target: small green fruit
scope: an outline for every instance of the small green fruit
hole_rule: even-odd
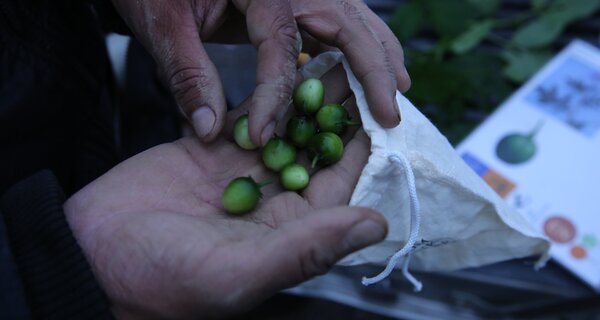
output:
[[[261,185],[257,184],[251,177],[240,177],[231,181],[224,190],[222,197],[222,204],[224,209],[231,214],[242,214],[253,210],[257,205],[262,195],[261,190],[260,192]]]
[[[295,91],[293,97],[293,102],[295,106],[297,111],[302,112],[309,115],[314,114],[322,106],[324,97],[324,88],[322,82],[318,79],[314,78],[310,78],[301,83],[299,87]]]
[[[329,132],[323,132],[316,135],[309,141],[307,151],[309,158],[312,162],[311,165],[313,168],[317,165],[322,166],[330,165],[340,160],[343,154],[344,147],[341,139],[337,134]]]
[[[318,110],[316,115],[316,119],[319,129],[323,132],[331,132],[340,135],[346,130],[347,126],[354,125],[360,125],[360,122],[350,121],[348,113],[344,106],[337,104],[327,104]]]
[[[317,133],[317,129],[315,123],[306,116],[293,116],[288,122],[286,128],[286,136],[289,141],[299,148],[305,148],[309,140]]]
[[[270,139],[263,149],[262,156],[263,162],[266,167],[278,173],[283,167],[296,161],[296,150],[294,146],[285,140],[279,137],[275,137]]]
[[[250,138],[248,128],[248,115],[242,115],[235,121],[234,126],[234,139],[237,144],[242,148],[246,150],[253,150],[258,147],[254,144],[253,144]]]
[[[280,181],[282,186],[287,190],[296,191],[304,189],[308,184],[310,179],[308,172],[305,167],[300,164],[293,163],[288,165],[284,167],[280,173]]]

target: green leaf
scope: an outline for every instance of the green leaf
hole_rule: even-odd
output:
[[[474,50],[456,57],[449,61],[467,80],[466,87],[462,89],[467,92],[465,99],[468,103],[477,107],[481,110],[487,112],[494,109],[512,92],[513,88],[506,78],[500,75],[500,71],[505,63],[496,51]]]
[[[548,10],[552,12],[550,13],[556,15],[555,19],[558,19],[565,23],[570,23],[578,19],[589,16],[597,10],[600,6],[600,0],[556,0],[551,6]]]
[[[537,11],[542,9],[552,0],[531,0],[531,6],[534,11]]]
[[[401,42],[406,41],[413,37],[421,28],[423,24],[423,13],[422,8],[419,3],[414,1],[412,2],[406,3],[399,5],[390,20],[389,23],[390,28]]]
[[[489,20],[486,20],[475,23],[469,29],[459,36],[452,42],[451,48],[453,52],[457,54],[461,54],[466,52],[470,50],[479,44],[489,33],[494,25],[493,21]]]
[[[498,8],[501,3],[501,0],[468,0],[471,4],[479,10],[479,12],[485,15],[490,15],[496,12]]]
[[[439,36],[453,38],[464,32],[479,15],[477,8],[472,5],[468,0],[430,0],[419,2],[423,4],[426,10],[425,14],[433,29]]]
[[[436,45],[432,48],[431,52],[436,63],[442,62],[446,53],[450,48],[453,40],[446,36],[443,36],[438,40]]]
[[[516,31],[511,40],[511,44],[515,45],[522,48],[533,48],[545,46],[553,42],[560,34],[564,28],[565,24],[561,19],[556,19],[551,15],[546,15],[536,20],[532,21]]]
[[[442,105],[448,101],[452,101],[451,97],[461,92],[464,82],[464,76],[457,71],[453,69],[451,65],[441,62],[436,62],[432,56],[421,56],[411,60],[407,66],[409,74],[411,75],[412,84],[411,89],[406,93],[410,100],[414,100],[415,104],[423,106],[431,104],[438,105]]]
[[[437,61],[433,52],[424,52],[406,48],[407,66],[414,84],[406,94],[409,98],[435,125],[453,144],[459,141],[482,119],[476,115],[486,115],[496,108],[515,88],[499,73],[504,63],[497,51],[473,50],[467,53]]]
[[[543,50],[545,51],[523,51],[525,52],[508,51],[503,55],[507,63],[507,64],[503,71],[505,76],[516,82],[524,82],[542,67],[547,62],[552,58],[553,54],[552,52]]]
[[[510,42],[518,47],[527,48],[537,48],[545,46],[553,42],[561,33],[568,24],[588,16],[597,11],[600,7],[600,0],[555,0],[544,12],[539,18],[530,22],[516,32]]]

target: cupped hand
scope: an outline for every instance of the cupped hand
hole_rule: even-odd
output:
[[[204,141],[213,141],[223,128],[227,108],[219,75],[203,47],[203,41],[217,40],[226,41],[250,40],[258,49],[257,83],[251,102],[249,119],[250,137],[256,145],[265,145],[285,113],[292,93],[296,71],[296,60],[304,39],[305,50],[316,47],[313,43],[322,43],[339,49],[346,55],[354,72],[364,88],[368,102],[376,120],[384,127],[393,127],[400,122],[400,114],[394,98],[396,89],[407,90],[410,85],[410,80],[403,63],[403,53],[399,42],[382,20],[378,17],[360,0],[323,1],[319,0],[266,1],[258,0],[189,0],[175,1],[153,0],[144,1],[132,0],[113,0],[115,6],[134,33],[156,60],[181,109],[192,123],[196,133]]]
[[[71,197],[64,206],[67,219],[101,286],[107,294],[117,317],[125,319],[174,318],[206,318],[221,317],[244,311],[280,290],[325,272],[337,261],[347,254],[383,239],[388,229],[383,217],[370,209],[346,206],[369,155],[370,142],[363,131],[359,131],[347,142],[344,157],[336,164],[313,173],[309,186],[300,193],[282,191],[277,182],[263,188],[264,197],[255,210],[244,216],[232,216],[223,211],[220,198],[224,188],[233,179],[240,176],[250,176],[259,181],[267,179],[278,180],[275,175],[263,167],[260,151],[245,151],[221,136],[215,142],[208,144],[189,137],[153,148],[122,163]],[[341,79],[339,66],[323,78],[334,83]],[[349,89],[331,90],[327,99],[343,95]]]

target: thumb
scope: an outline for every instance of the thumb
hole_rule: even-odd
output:
[[[178,31],[170,33],[175,37],[169,40],[168,47],[155,53],[155,58],[162,72],[167,78],[168,83],[177,103],[186,117],[191,122],[198,137],[204,141],[212,141],[222,129],[227,111],[226,101],[223,92],[223,87],[217,70],[204,49],[197,30],[194,26],[183,25],[178,27]]]
[[[277,290],[292,286],[326,272],[340,259],[353,252],[383,240],[387,233],[387,224],[384,217],[371,209],[358,207],[338,207],[311,213],[303,218],[288,223],[267,237],[263,238],[260,252],[257,258],[257,269],[255,273],[261,280],[256,282],[265,285],[266,292]]]

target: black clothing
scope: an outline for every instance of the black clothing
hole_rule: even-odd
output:
[[[50,169],[56,176],[68,196],[113,166],[116,161],[111,90],[112,86],[110,66],[102,35],[89,6],[80,2],[60,1],[37,1],[33,0],[11,1],[1,0],[0,6],[0,143],[3,152],[0,161],[0,194],[19,180],[43,169]]]
[[[112,167],[117,161],[112,104],[113,96],[112,75],[103,37],[92,7],[83,1],[17,0],[13,1],[0,0],[0,144],[2,152],[0,158],[0,226],[0,319],[103,319],[110,318],[108,301],[96,283],[85,258],[72,235],[61,209],[66,195],[70,195]]]
[[[49,171],[43,171],[22,181],[10,189],[0,200],[0,210],[6,226],[6,239],[0,240],[0,249],[2,253],[0,265],[2,269],[0,287],[0,311],[3,319],[23,319],[30,316],[37,319],[111,319],[107,299],[96,282],[85,258],[72,235],[62,211],[62,204],[65,199],[57,180]],[[9,250],[14,258],[14,265],[11,260]],[[0,234],[4,226],[0,221]]]

